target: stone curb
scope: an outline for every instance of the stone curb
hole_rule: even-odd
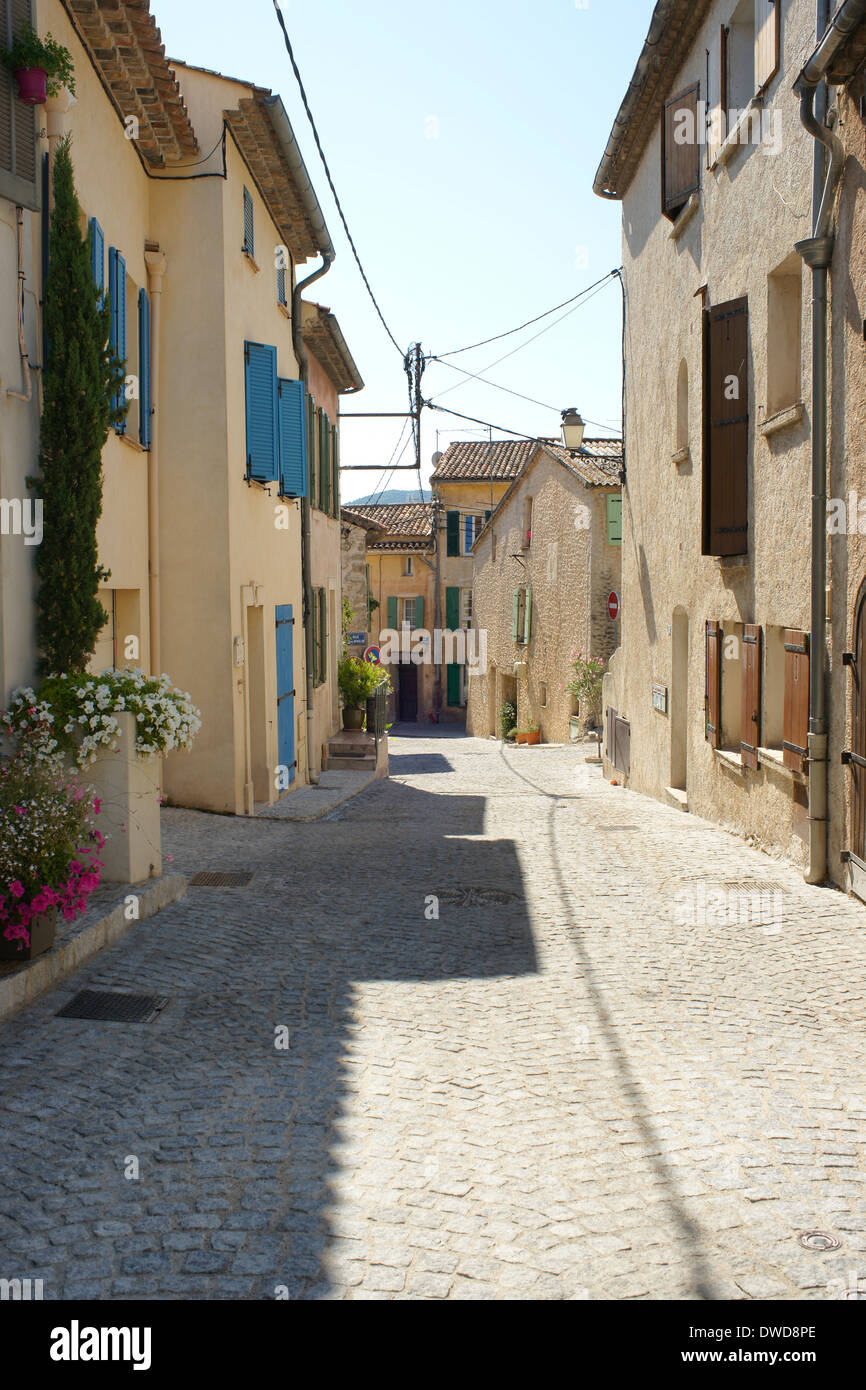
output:
[[[19,972],[0,981],[0,1021],[30,1003],[69,976],[105,947],[115,943],[135,922],[126,919],[123,900],[113,910],[67,941],[55,947]],[[188,881],[183,875],[167,875],[135,895],[139,898],[139,916],[135,921],[140,922],[156,914],[163,908],[185,897]],[[130,884],[129,893],[135,892]]]

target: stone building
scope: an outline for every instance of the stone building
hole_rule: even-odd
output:
[[[436,521],[440,626],[447,630],[467,629],[471,625],[474,563],[472,551],[474,544],[495,508],[538,451],[538,443],[533,440],[453,442],[440,458],[431,479]],[[466,665],[452,661],[444,666],[436,692],[437,707],[443,720],[465,719],[468,694]]]
[[[739,830],[760,843],[798,858],[819,881],[827,870],[820,851],[827,818],[821,791],[827,759],[819,725],[809,728],[810,643],[823,636],[823,575],[814,581],[810,459],[822,418],[812,390],[812,285],[801,254],[811,256],[814,141],[803,125],[793,85],[816,38],[814,1],[661,0],[595,179],[596,194],[623,202],[623,270],[626,304],[625,465],[623,504],[622,640],[606,682],[608,772],[634,788]]]
[[[341,551],[342,597],[344,603],[348,603],[351,613],[347,638],[357,637],[357,641],[347,640],[348,655],[360,656],[369,644],[372,619],[368,545],[371,539],[386,535],[384,527],[375,521],[361,515],[350,507],[341,507]]]
[[[370,617],[368,626],[371,644],[384,647],[389,634],[399,634],[399,659],[390,665],[393,694],[391,709],[395,719],[406,722],[428,721],[434,713],[434,671],[430,631],[434,624],[435,569],[432,505],[421,502],[404,504],[355,504],[346,509],[348,520],[358,528],[365,522],[377,524],[381,531],[367,531],[365,563],[368,577]],[[359,539],[349,536],[343,544],[352,543],[356,551],[355,564],[359,561]]]
[[[616,624],[608,614],[608,596],[619,588],[621,561],[621,445],[610,440],[586,439],[579,450],[571,451],[553,441],[534,446],[533,456],[499,502],[474,545],[472,626],[486,635],[486,668],[469,676],[467,730],[477,736],[500,735],[500,711],[506,701],[516,707],[518,730],[537,724],[544,742],[565,742],[570,738],[572,718],[578,713],[575,702],[565,687],[573,675],[569,659],[575,650],[606,661],[616,645]],[[586,711],[579,712],[586,727]]]

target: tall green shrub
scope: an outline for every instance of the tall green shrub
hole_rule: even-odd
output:
[[[41,477],[30,480],[44,504],[44,535],[35,561],[39,579],[37,631],[41,672],[81,671],[86,666],[108,616],[97,598],[99,584],[110,575],[98,563],[96,530],[102,507],[102,453],[110,428],[122,419],[128,407],[124,399],[125,366],[109,347],[110,317],[109,297],[98,290],[93,279],[90,234],[82,236],[69,137],[57,149],[53,174],[54,206],[50,222],[49,273],[44,290],[44,326],[47,356],[44,369],[44,400],[39,458]],[[122,405],[112,405],[115,395]]]

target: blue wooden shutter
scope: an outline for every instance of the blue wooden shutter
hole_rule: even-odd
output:
[[[91,264],[94,283],[99,290],[104,293],[105,285],[105,240],[103,230],[95,217],[90,221],[91,233]]]
[[[279,379],[280,484],[280,494],[287,497],[303,497],[307,494],[308,477],[305,390],[303,382],[299,380]]]
[[[247,470],[249,477],[261,482],[276,481],[279,476],[279,418],[277,364],[276,347],[250,342],[245,342],[246,390]]]
[[[142,447],[149,450],[151,442],[151,355],[150,310],[149,295],[142,287],[139,293],[139,333],[140,415],[139,436]]]
[[[292,605],[278,605],[275,610],[276,630],[277,727],[278,737],[278,761],[281,766],[288,768],[288,782],[292,783],[296,779],[295,730],[294,706],[295,702],[293,647],[293,629],[294,621]]]
[[[243,191],[244,215],[244,237],[243,250],[253,258],[255,250],[254,221],[254,210],[252,196],[245,187]]]
[[[109,286],[111,319],[110,324],[110,345],[115,356],[120,359],[125,371],[127,352],[126,279],[126,262],[122,254],[112,246],[109,250]],[[124,404],[126,392],[122,389],[113,399],[114,408],[119,408]],[[123,434],[126,430],[125,419],[115,426],[117,433]]]

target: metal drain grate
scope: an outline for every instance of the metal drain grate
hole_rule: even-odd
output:
[[[114,991],[82,990],[57,1013],[56,1017],[98,1021],[111,1021],[131,1023],[148,1023],[154,1021],[168,1003],[168,997]]]
[[[518,895],[502,890],[472,886],[463,888],[445,889],[438,895],[442,903],[463,907],[482,904],[505,904],[520,901]]]
[[[758,880],[739,880],[720,882],[718,887],[727,892],[770,893],[785,895],[786,890],[777,883]]]
[[[800,1236],[799,1240],[801,1245],[809,1250],[822,1252],[827,1251],[834,1251],[841,1248],[841,1241],[831,1234],[819,1231],[811,1231]]]
[[[190,881],[190,887],[240,887],[247,886],[253,878],[253,872],[238,871],[224,872],[205,871],[195,874]]]

